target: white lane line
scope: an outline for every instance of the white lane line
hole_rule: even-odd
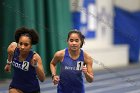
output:
[[[109,87],[107,87],[91,90],[95,92],[93,93],[102,93],[100,92],[104,93],[106,91],[111,91],[112,90],[113,92],[114,89],[127,88],[132,87],[132,85],[127,83],[123,83],[125,84],[119,84]],[[137,86],[139,86],[140,84],[140,80],[138,83],[137,81]]]
[[[138,90],[137,90],[126,92],[127,93],[140,93],[140,89]]]
[[[140,73],[140,69],[134,69],[125,71],[118,72],[114,72],[116,71],[106,73],[99,75],[95,76],[96,81],[97,80],[110,78],[113,77],[111,78],[115,77],[119,77],[122,78],[126,76],[124,75],[129,75],[133,74]]]

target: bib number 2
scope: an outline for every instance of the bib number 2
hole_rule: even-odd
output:
[[[29,69],[29,62],[25,61],[23,61],[22,68],[24,71],[28,71]]]

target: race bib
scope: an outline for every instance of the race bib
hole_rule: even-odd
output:
[[[29,62],[27,61],[23,61],[22,68],[22,70],[27,71],[29,70]]]
[[[82,69],[84,62],[82,61],[78,61],[77,64],[76,70],[82,70]]]

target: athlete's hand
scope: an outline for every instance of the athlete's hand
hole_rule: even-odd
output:
[[[10,64],[6,64],[5,68],[3,69],[7,72],[11,72],[11,65]]]
[[[35,67],[39,66],[38,65],[37,59],[35,58],[33,58],[32,66]]]
[[[85,64],[82,69],[83,73],[86,74],[87,72],[87,68]]]
[[[58,84],[59,80],[60,82],[59,76],[56,75],[52,78],[54,85]]]

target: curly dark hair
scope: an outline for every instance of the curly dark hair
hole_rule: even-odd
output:
[[[74,33],[78,34],[81,41],[81,43],[80,47],[82,48],[83,44],[85,43],[84,38],[85,40],[85,36],[81,33],[82,32],[76,29],[74,29],[72,30],[68,33],[67,40],[68,41],[71,34]]]
[[[35,45],[36,44],[39,42],[39,38],[38,34],[34,29],[30,29],[26,27],[21,27],[17,29],[16,28],[15,35],[15,40],[18,44],[20,36],[28,36],[31,40],[31,44]]]

